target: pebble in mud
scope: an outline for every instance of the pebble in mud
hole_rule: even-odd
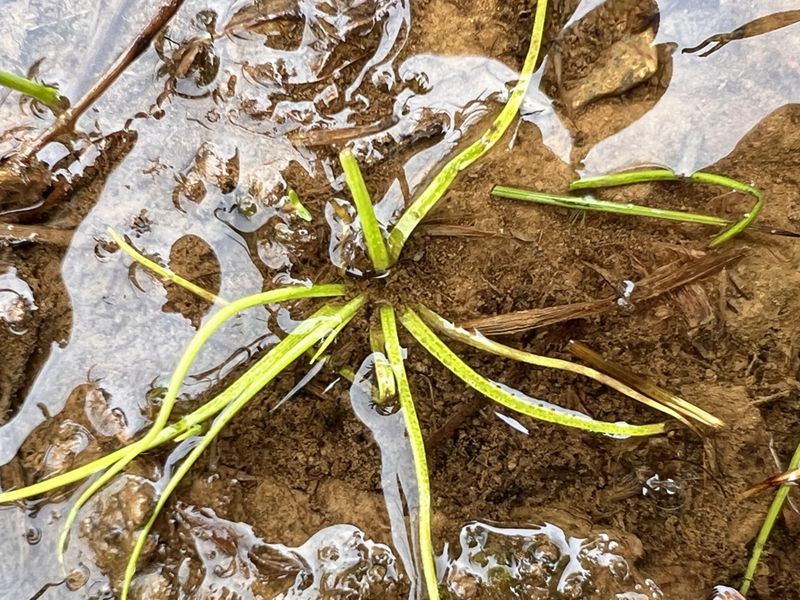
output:
[[[87,543],[93,554],[92,560],[99,566],[102,571],[111,575],[112,579],[121,576],[141,528],[149,517],[155,502],[154,487],[149,480],[138,476],[126,475],[115,481],[92,499],[82,514],[86,516],[80,520],[79,528],[82,540]],[[144,554],[149,551],[146,544]]]
[[[652,44],[655,34],[651,28],[640,33],[632,34],[614,44],[600,55],[592,71],[573,87],[562,92],[562,99],[571,109],[575,110],[601,98],[620,94],[649,79],[658,70],[658,51]]]
[[[626,559],[629,552],[621,543],[603,532],[593,533],[585,538],[569,536],[557,526],[548,524],[528,529],[501,528],[475,522],[465,526],[460,533],[460,556],[450,563],[445,574],[444,584],[451,597],[466,600],[488,597],[517,597],[535,600],[547,600],[627,598],[639,600],[662,600],[664,596],[654,583],[636,573]]]

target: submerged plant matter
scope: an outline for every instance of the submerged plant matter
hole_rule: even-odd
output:
[[[102,475],[85,489],[68,513],[60,547],[62,552],[69,531],[84,504],[138,456],[165,443],[197,436],[197,442],[172,472],[144,528],[139,533],[124,574],[121,592],[123,600],[128,596],[138,560],[153,525],[170,496],[194,464],[221,431],[251,399],[302,355],[312,354],[311,362],[322,360],[328,346],[366,304],[369,298],[339,283],[280,288],[228,302],[217,297],[142,256],[125,241],[111,233],[120,248],[144,266],[203,297],[223,306],[200,328],[178,362],[157,415],[149,430],[139,440],[85,465],[24,488],[0,493],[0,502],[12,502],[44,493],[103,471]],[[434,330],[501,356],[548,368],[567,370],[593,379],[687,423],[687,417],[696,418],[703,411],[687,410],[682,413],[600,371],[564,361],[541,357],[487,341],[476,333],[460,330],[426,307],[395,306],[379,303],[380,326],[371,331],[370,341],[375,358],[375,376],[379,389],[375,400],[386,402],[396,396],[401,407],[413,457],[417,484],[417,511],[411,518],[417,529],[421,569],[429,598],[439,598],[430,527],[430,490],[423,437],[415,411],[398,332],[398,321],[412,338],[458,378],[492,400],[522,414],[557,424],[618,437],[655,435],[666,431],[666,423],[639,425],[598,421],[584,414],[524,396],[477,373],[443,342]],[[194,411],[170,423],[170,417],[184,378],[208,338],[228,319],[250,307],[313,298],[341,298],[341,302],[329,301],[310,315],[228,387]],[[403,246],[428,212],[437,204],[459,172],[473,164],[500,140],[517,114],[537,61],[542,38],[547,2],[540,0],[537,5],[531,41],[521,74],[507,102],[487,132],[449,162],[402,215],[388,235],[380,227],[357,163],[348,149],[339,156],[359,218],[368,255],[376,273],[385,274],[399,259]],[[296,194],[289,196],[293,208],[304,218],[309,217]],[[734,226],[720,243],[747,226],[757,214],[755,207],[746,223]],[[718,427],[718,422],[706,414],[706,423]]]

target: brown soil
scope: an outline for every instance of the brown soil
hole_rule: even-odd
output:
[[[472,518],[514,524],[536,523],[558,512],[639,538],[643,550],[635,567],[659,584],[668,599],[687,600],[704,597],[716,583],[738,584],[770,495],[743,501],[737,494],[777,469],[768,449],[771,442],[784,464],[800,437],[800,356],[800,243],[751,232],[733,243],[748,250],[741,262],[677,293],[638,304],[599,317],[572,321],[502,340],[525,350],[565,358],[567,340],[581,340],[602,354],[648,376],[726,421],[726,429],[701,438],[682,428],[661,437],[619,441],[520,418],[531,435],[516,434],[494,415],[495,407],[457,381],[409,338],[408,369],[429,451],[436,547],[455,542],[459,528]],[[638,277],[677,258],[705,251],[710,231],[696,226],[562,211],[491,199],[488,193],[495,182],[560,192],[575,174],[543,145],[534,126],[520,127],[514,152],[496,151],[458,179],[433,215],[437,223],[473,226],[494,235],[477,237],[415,233],[389,283],[368,283],[374,296],[423,302],[454,321],[603,297],[613,290],[591,265],[601,266],[617,282]],[[297,546],[326,524],[353,523],[375,540],[390,540],[380,486],[380,459],[367,429],[353,416],[346,385],[322,391],[334,375],[327,372],[274,414],[269,409],[303,374],[297,371],[258,398],[223,433],[211,458],[200,463],[167,507],[157,529],[163,542],[175,532],[168,518],[180,503],[210,507],[221,517],[252,524],[261,538]],[[0,420],[13,414],[54,341],[65,339],[71,323],[57,269],[63,249],[48,244],[0,249],[0,269],[13,264],[32,287],[40,307],[27,324],[32,334],[19,339],[0,328]],[[527,44],[527,2],[429,0],[415,5],[414,30],[403,55],[420,52],[471,53],[495,56],[517,69]],[[746,137],[730,155],[708,170],[757,184],[769,199],[762,221],[788,230],[800,226],[797,190],[800,167],[800,107],[794,105],[775,112]],[[659,416],[585,379],[523,366],[453,345],[477,371],[510,386],[604,420],[645,423]],[[584,148],[620,129],[654,104],[669,77],[662,74],[624,94],[595,102],[570,118]],[[794,551],[800,520],[788,508],[770,541],[750,599],[797,598],[798,553]],[[734,218],[743,207],[709,188],[654,184],[610,192],[604,196],[674,208],[689,207]],[[170,258],[174,269],[216,291],[218,266],[203,240],[187,237]],[[299,245],[294,276],[321,281],[337,276],[327,263],[327,226],[318,218],[313,239]],[[336,361],[356,367],[368,350],[366,312],[336,344]],[[365,172],[368,187],[378,196],[404,159],[401,153]],[[198,322],[208,308],[173,288],[166,309]],[[34,438],[21,459],[31,471],[5,468],[4,484],[42,474]],[[681,488],[676,497],[643,496],[642,485],[653,474],[674,479]],[[291,183],[320,191],[302,198],[312,214],[321,215],[328,197],[324,179],[309,181]],[[580,77],[586,49],[573,35],[575,63],[566,52],[561,78]],[[150,555],[171,564],[188,540]],[[623,14],[646,11],[647,3],[620,2]],[[69,204],[92,204],[94,195],[77,192]],[[553,40],[561,23],[552,21],[546,37]],[[610,46],[618,34],[591,42]],[[545,84],[557,86],[552,73]],[[591,31],[620,31],[598,26]]]

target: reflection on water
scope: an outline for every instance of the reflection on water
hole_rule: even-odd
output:
[[[664,596],[655,583],[639,575],[631,566],[628,559],[634,551],[623,543],[605,532],[592,533],[585,537],[577,537],[549,522],[533,528],[504,528],[476,522],[466,525],[460,532],[460,555],[448,565],[444,578],[447,589],[456,599],[481,598],[485,593],[498,594],[503,597],[539,600],[628,598],[632,600],[661,600]]]
[[[403,577],[398,570],[396,558],[389,547],[371,540],[359,529],[350,525],[335,525],[319,531],[297,548],[263,542],[248,525],[223,520],[210,511],[187,507],[177,513],[178,536],[189,538],[196,554],[184,560],[178,575],[176,585],[179,597],[212,599],[233,598],[272,598],[282,600],[361,598],[365,599],[400,598],[403,587]],[[137,578],[139,598],[156,598],[163,578],[153,573]]]
[[[672,76],[669,86],[653,108],[627,128],[594,146],[585,158],[582,174],[589,175],[613,171],[643,164],[666,166],[687,174],[713,164],[730,152],[744,135],[774,110],[800,99],[800,25],[782,16],[776,17],[784,27],[728,43],[706,57],[703,53],[687,52],[717,34],[733,31],[760,17],[798,8],[795,0],[740,1],[712,0],[661,0],[658,32],[653,44],[665,44],[672,48]],[[584,15],[598,2],[589,0],[577,12]]]

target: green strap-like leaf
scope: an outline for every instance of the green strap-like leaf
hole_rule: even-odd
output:
[[[309,287],[301,286],[283,288],[244,297],[224,306],[203,324],[184,351],[172,376],[166,393],[155,421],[145,436],[127,447],[128,452],[83,491],[68,513],[58,545],[59,556],[62,556],[70,529],[83,505],[136,457],[147,449],[165,427],[170,415],[184,379],[201,348],[215,331],[228,319],[244,310],[255,306],[303,298],[342,296],[347,289],[341,285],[321,285]]]
[[[219,297],[204,288],[193,283],[185,279],[171,270],[149,259],[140,253],[123,239],[117,232],[110,228],[107,231],[117,245],[134,260],[160,276],[167,279],[200,297],[210,302],[225,305],[230,303],[226,300]]]
[[[390,233],[388,241],[389,258],[392,263],[397,261],[404,245],[414,230],[428,213],[444,195],[459,173],[467,168],[486,154],[501,139],[516,116],[529,86],[538,58],[543,35],[547,8],[547,0],[537,0],[530,44],[518,81],[514,87],[506,104],[485,133],[477,140],[448,162],[403,214]]]
[[[345,149],[339,154],[340,161],[343,168],[346,182],[352,195],[361,224],[368,254],[376,271],[383,272],[389,268],[390,262],[385,240],[375,213],[373,205],[357,160],[349,149]]]
[[[0,85],[13,89],[32,97],[49,106],[54,107],[58,107],[62,102],[62,98],[56,88],[44,85],[13,73],[0,69]]]
[[[613,423],[594,420],[589,416],[559,408],[552,405],[546,406],[527,402],[504,390],[476,372],[446,346],[413,310],[407,308],[401,313],[400,320],[403,325],[427,351],[431,353],[440,363],[475,390],[504,406],[525,415],[541,420],[588,431],[621,437],[636,436],[645,436],[663,433],[666,428],[664,422],[648,425],[633,425],[625,423]]]
[[[692,426],[682,414],[664,403],[645,395],[622,382],[594,368],[560,359],[538,355],[516,349],[491,340],[477,332],[471,332],[455,325],[426,307],[419,307],[419,313],[428,324],[448,336],[461,342],[490,353],[533,365],[570,372],[590,378],[619,392],[637,401],[672,417],[692,428]],[[676,397],[683,402],[690,416],[707,425],[718,428],[724,425],[722,421],[695,406]]]
[[[413,456],[419,496],[419,539],[422,567],[429,600],[439,600],[438,583],[435,569],[431,529],[431,495],[424,441],[416,412],[410,387],[404,367],[403,353],[398,336],[394,310],[391,305],[382,305],[380,311],[380,316],[387,357],[395,378],[398,396],[403,412],[404,420]]]
[[[766,516],[753,547],[752,553],[746,569],[742,583],[740,587],[740,591],[743,596],[747,596],[762,554],[773,528],[782,511],[783,505],[794,486],[787,484],[783,484],[777,491]],[[800,446],[798,446],[786,470],[791,471],[800,468]]]
[[[357,297],[328,316],[312,318],[303,322],[288,336],[273,348],[266,356],[267,360],[262,362],[263,369],[249,376],[244,390],[218,415],[201,441],[190,453],[175,471],[164,488],[148,521],[140,532],[128,562],[124,576],[121,596],[123,600],[127,599],[131,582],[135,573],[136,565],[149,533],[170,496],[200,456],[220,432],[254,395],[299,357],[336,328],[342,322],[349,321],[365,301],[363,297]]]

